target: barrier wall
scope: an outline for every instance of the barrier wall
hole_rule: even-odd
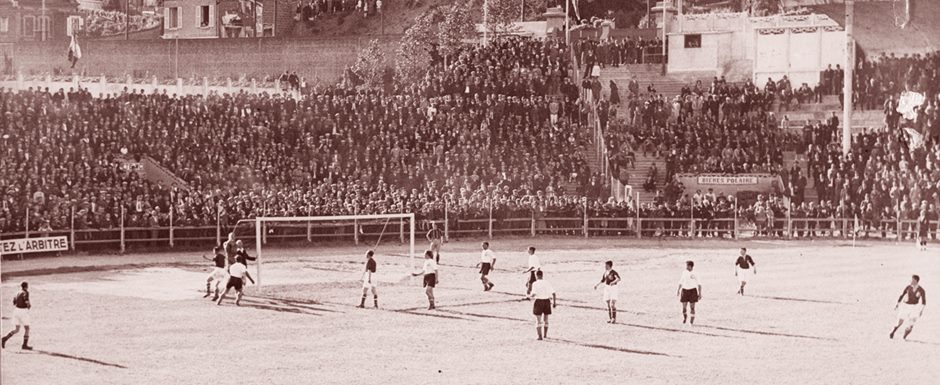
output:
[[[133,75],[137,77],[181,78],[252,77],[259,79],[278,76],[285,70],[294,70],[310,83],[321,81],[332,82],[340,78],[345,68],[354,63],[358,53],[371,39],[377,39],[389,58],[393,57],[401,35],[387,35],[383,37],[340,37],[327,39],[275,38],[148,40],[114,41],[102,40],[86,40],[81,42],[83,56],[74,69],[70,69],[67,59],[68,41],[16,43],[8,49],[14,64],[14,72],[32,73],[77,73],[87,76],[118,76]]]

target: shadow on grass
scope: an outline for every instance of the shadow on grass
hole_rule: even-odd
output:
[[[123,369],[127,369],[127,367],[118,364],[110,363],[89,358],[60,353],[35,349],[31,351],[34,352],[33,353],[62,358],[70,359],[84,362],[91,363],[103,366],[111,367]]]
[[[554,338],[549,338],[544,341],[590,348],[614,351],[625,353],[669,357],[676,357],[671,355],[664,353],[631,349],[615,347],[606,345],[594,344]]]
[[[851,305],[850,303],[835,301],[830,301],[810,299],[795,298],[787,297],[772,296],[750,295],[745,295],[748,297],[763,299],[776,300],[781,301],[804,302],[815,303],[830,304]]]
[[[838,341],[837,339],[824,337],[802,335],[794,334],[771,332],[757,330],[741,329],[697,324],[694,328],[704,328],[717,330],[737,332],[751,334],[782,337],[806,339],[825,341]]]

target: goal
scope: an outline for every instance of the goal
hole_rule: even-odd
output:
[[[338,240],[374,248],[384,239],[396,239],[408,245],[408,255],[412,272],[416,266],[415,255],[415,215],[411,213],[385,214],[330,216],[264,217],[258,217],[241,221],[254,224],[255,251],[257,259],[255,276],[258,287],[262,283],[261,272],[264,260],[263,245],[275,242],[288,242],[292,241],[306,242]]]

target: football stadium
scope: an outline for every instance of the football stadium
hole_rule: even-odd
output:
[[[230,381],[281,384],[431,383],[456,384],[560,384],[614,382],[645,384],[932,384],[940,373],[940,317],[927,308],[926,294],[940,277],[940,26],[940,3],[927,0],[476,0],[465,2],[438,0],[21,0],[0,3],[0,271],[0,381],[4,384],[188,384]]]

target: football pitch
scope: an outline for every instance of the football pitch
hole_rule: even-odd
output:
[[[940,371],[940,314],[929,305],[907,341],[887,338],[896,321],[895,301],[915,273],[931,299],[940,291],[940,251],[918,252],[911,243],[824,241],[750,241],[623,239],[543,237],[490,240],[497,259],[491,279],[497,286],[484,293],[477,269],[482,239],[450,242],[442,248],[440,284],[435,292],[438,310],[429,311],[420,278],[408,278],[413,266],[405,245],[383,243],[377,248],[379,309],[373,309],[371,294],[364,309],[358,309],[365,245],[265,249],[261,287],[249,285],[241,307],[234,306],[232,295],[220,307],[202,297],[211,263],[200,258],[203,251],[141,254],[72,256],[3,262],[0,290],[1,333],[12,330],[12,301],[22,280],[30,281],[33,352],[21,351],[22,330],[0,354],[1,384],[356,384],[375,383],[398,384],[873,384],[936,383]],[[537,246],[546,277],[559,294],[546,341],[537,341],[531,302],[524,300],[526,247]],[[683,324],[676,288],[686,260],[693,260],[704,289],[694,328]],[[618,324],[609,325],[601,290],[593,290],[608,259],[621,276]],[[758,274],[748,283],[746,297],[738,296],[733,264],[742,245],[755,259]]]

